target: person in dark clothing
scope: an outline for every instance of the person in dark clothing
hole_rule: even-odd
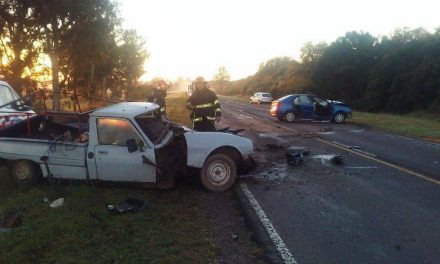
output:
[[[154,87],[151,92],[150,96],[148,97],[148,101],[154,103],[158,104],[160,108],[160,112],[162,116],[166,116],[166,103],[165,99],[166,95],[166,90],[159,89],[155,87]]]
[[[208,89],[208,85],[206,81],[202,77],[198,77],[193,83],[196,89],[188,99],[187,103],[187,107],[191,112],[191,118],[193,125],[193,129],[197,131],[216,131],[215,122],[220,122],[221,118],[221,109],[219,101],[215,93]]]

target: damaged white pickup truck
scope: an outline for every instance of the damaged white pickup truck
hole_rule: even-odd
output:
[[[0,130],[0,160],[7,164],[14,182],[19,186],[29,186],[38,182],[41,177],[68,179],[127,182],[152,183],[164,188],[173,186],[175,176],[185,172],[189,168],[195,168],[199,172],[203,186],[210,191],[224,191],[232,187],[238,175],[251,170],[254,164],[252,157],[253,145],[249,139],[229,133],[219,132],[196,132],[185,127],[169,122],[164,122],[158,115],[158,108],[157,104],[138,102],[125,102],[115,104],[85,113],[49,112],[31,117],[27,120]]]

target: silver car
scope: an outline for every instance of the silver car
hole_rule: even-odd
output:
[[[270,93],[261,92],[257,92],[251,97],[250,98],[250,103],[259,103],[257,104],[266,103],[270,103],[274,100],[273,99]]]

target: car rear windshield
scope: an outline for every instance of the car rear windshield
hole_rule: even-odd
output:
[[[166,126],[162,120],[161,117],[150,113],[148,114],[144,114],[137,117],[135,119],[137,123],[142,130],[145,134],[154,144],[158,144],[166,135],[168,131]]]

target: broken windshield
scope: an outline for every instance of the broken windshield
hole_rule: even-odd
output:
[[[0,85],[0,105],[3,105],[10,102],[15,100],[18,99],[18,96],[11,91],[9,87],[2,85]],[[10,108],[10,107],[11,106],[7,107]]]
[[[145,134],[154,144],[158,144],[166,135],[168,131],[167,127],[163,122],[161,118],[156,115],[154,115],[150,113],[151,114],[144,114],[137,117],[135,119],[137,123],[142,130]]]

